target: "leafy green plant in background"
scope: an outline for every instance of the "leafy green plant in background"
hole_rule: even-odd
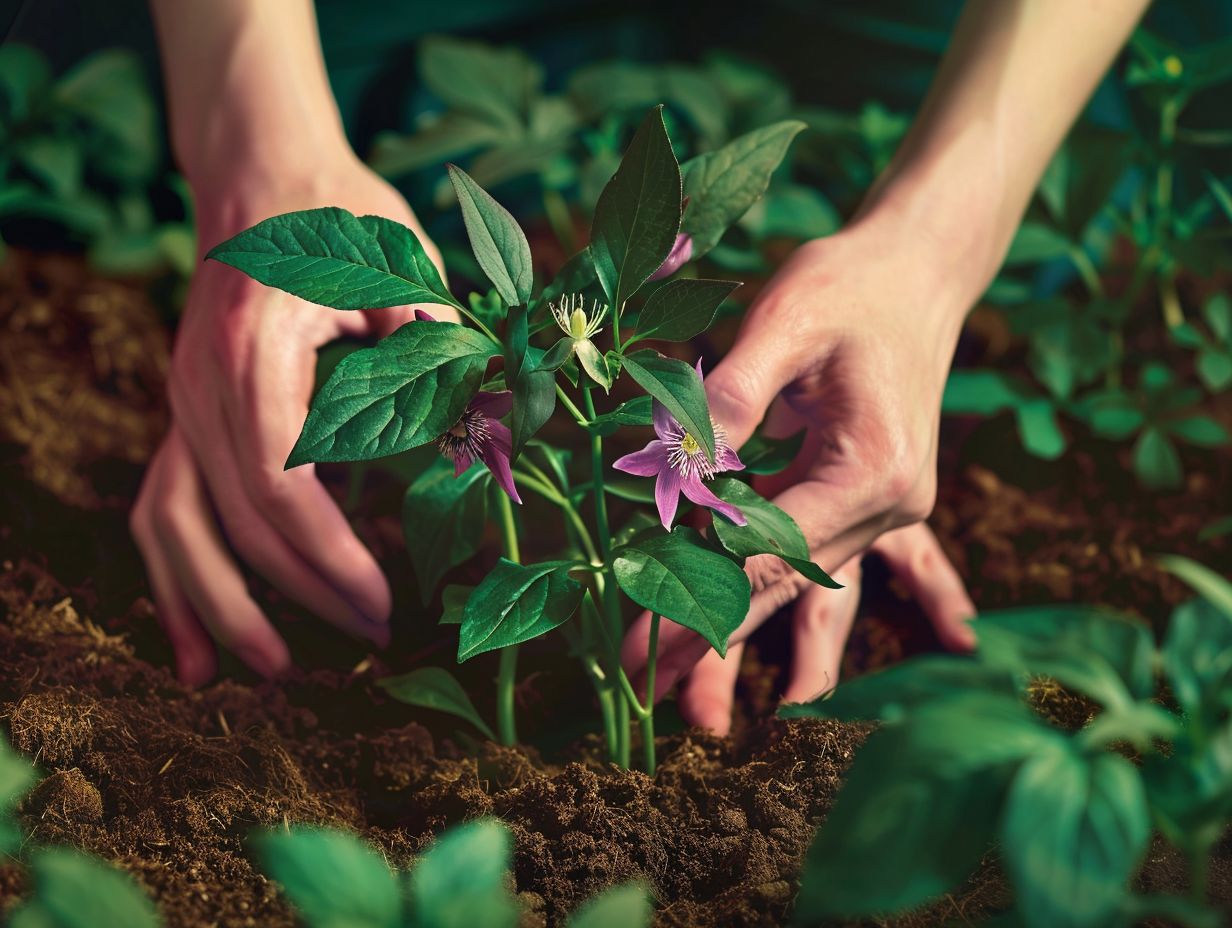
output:
[[[1013,410],[1024,446],[1033,455],[1054,460],[1067,448],[1065,420],[1085,426],[1096,436],[1114,441],[1133,440],[1132,465],[1142,485],[1150,489],[1179,489],[1184,477],[1176,441],[1208,447],[1228,444],[1228,432],[1198,411],[1202,391],[1167,372],[1143,350],[1133,350],[1128,335],[1143,330],[1167,331],[1172,342],[1193,350],[1196,380],[1214,395],[1232,387],[1232,333],[1226,296],[1216,294],[1201,306],[1201,322],[1188,320],[1177,281],[1207,277],[1227,267],[1232,201],[1226,183],[1201,166],[1200,152],[1232,143],[1232,131],[1188,130],[1179,121],[1193,95],[1232,80],[1228,40],[1184,52],[1141,30],[1134,36],[1125,82],[1148,113],[1150,126],[1139,139],[1091,127],[1078,127],[1048,168],[989,298],[1006,305],[1012,330],[1026,339],[1033,384],[993,371],[956,370],[946,392],[945,412],[984,415]],[[1075,271],[1085,292],[1035,299],[1030,278],[1059,264]],[[1120,268],[1111,258],[1118,235],[1133,245],[1133,264]],[[1167,339],[1149,339],[1146,351],[1162,349]],[[1159,323],[1141,309],[1159,306]]]
[[[56,79],[42,53],[18,43],[0,45],[0,134],[5,154],[0,160],[0,226],[9,229],[19,220],[38,220],[59,230],[64,244],[85,243],[92,266],[105,273],[149,273],[170,270],[187,277],[196,259],[187,190],[178,178],[163,175],[163,151],[155,104],[136,57],[119,49],[96,52]],[[154,204],[158,196],[178,203],[179,217],[160,217]]]
[[[511,838],[507,829],[497,821],[482,819],[454,827],[437,838],[407,873],[394,872],[381,856],[349,832],[302,826],[260,833],[252,841],[266,872],[280,884],[308,928],[513,928],[519,923],[520,907],[511,890]],[[638,928],[649,924],[651,909],[647,891],[636,883],[613,888],[582,905],[564,924],[570,928]]]
[[[58,847],[26,849],[24,837],[12,814],[19,801],[39,779],[32,765],[0,738],[0,852],[11,857],[19,857],[28,869],[32,889],[28,897],[7,915],[4,923],[11,928],[155,928],[161,923],[154,906],[128,874],[81,851]]]
[[[742,564],[751,554],[774,553],[815,583],[834,584],[811,560],[802,534],[791,518],[736,478],[714,476],[744,468],[708,409],[700,368],[638,343],[682,341],[706,330],[735,284],[675,275],[685,256],[705,253],[762,193],[800,125],[786,121],[752,132],[680,167],[659,105],[644,115],[618,167],[597,198],[589,242],[546,287],[538,288],[528,240],[513,216],[460,167],[448,169],[476,262],[494,289],[462,303],[449,292],[413,232],[389,220],[328,208],[275,216],[215,247],[208,256],[236,267],[261,282],[339,310],[432,303],[457,311],[470,325],[437,321],[426,312],[374,346],[346,356],[317,393],[289,463],[371,460],[434,443],[442,453],[409,486],[404,504],[407,547],[427,598],[447,570],[470,558],[481,546],[489,511],[500,524],[504,555],[475,588],[447,588],[443,620],[459,624],[458,662],[499,651],[495,729],[504,743],[516,741],[514,691],[518,645],[559,628],[596,690],[610,754],[622,766],[630,763],[630,717],[641,725],[646,769],[655,769],[653,694],[657,632],[661,616],[693,629],[721,653],[748,610],[751,589]],[[442,667],[384,681],[391,696],[454,714],[489,731],[470,698]],[[653,614],[646,694],[635,692],[618,655],[627,619],[620,595]],[[613,463],[627,475],[656,477],[656,484],[614,476],[603,444],[615,431],[653,425],[657,437],[642,450]],[[515,512],[525,494],[559,513],[562,533],[526,532]],[[556,415],[588,457],[580,473],[572,467],[574,448],[558,448],[535,436]],[[611,523],[609,499],[657,502],[660,524],[640,513],[622,527]],[[679,496],[712,513],[712,537],[674,523]],[[778,443],[761,439],[747,451],[759,473],[787,465]],[[512,102],[486,91],[469,118],[492,118]],[[644,394],[618,405],[604,399],[622,378]],[[533,563],[522,555],[527,540],[549,556]],[[469,93],[465,81],[449,92]]]
[[[1232,583],[1190,560],[1170,556],[1160,562],[1200,594],[1174,611],[1162,643],[1157,648],[1147,626],[1131,618],[1086,606],[1030,607],[982,616],[975,624],[979,644],[974,658],[928,655],[853,681],[808,704],[785,707],[780,715],[882,721],[855,758],[845,785],[809,851],[795,920],[804,925],[829,917],[883,914],[908,910],[934,899],[962,883],[995,845],[1014,891],[1016,904],[1003,923],[1043,928],[1131,925],[1151,916],[1193,926],[1219,925],[1222,917],[1205,905],[1210,849],[1232,822]],[[1148,848],[1153,826],[1187,857],[1191,875],[1191,897],[1142,896],[1129,889]],[[1027,684],[1043,676],[1092,700],[1100,709],[1082,729],[1071,733],[1049,724],[1027,707]],[[1162,698],[1156,678],[1162,674],[1170,697]]]

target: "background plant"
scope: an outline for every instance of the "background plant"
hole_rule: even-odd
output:
[[[975,624],[979,644],[974,658],[928,655],[853,681],[811,704],[783,708],[781,715],[882,721],[855,758],[843,789],[808,853],[796,921],[906,911],[941,895],[964,881],[995,844],[1014,891],[1015,907],[1003,923],[1030,926],[1129,926],[1151,916],[1186,925],[1219,925],[1223,918],[1205,905],[1210,850],[1232,821],[1232,584],[1193,561],[1171,556],[1161,562],[1200,594],[1174,611],[1164,639],[1157,648],[1147,627],[1134,619],[1091,607],[1033,607],[983,615]],[[1191,875],[1190,898],[1141,895],[1130,889],[1154,829],[1187,857]],[[1044,677],[1090,699],[1099,709],[1082,729],[1070,733],[1048,723],[1028,708],[1028,684]]]

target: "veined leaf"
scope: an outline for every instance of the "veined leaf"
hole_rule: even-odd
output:
[[[382,678],[376,682],[394,698],[411,705],[445,712],[464,719],[469,722],[491,740],[496,740],[496,736],[479,714],[472,701],[456,678],[445,669],[436,667],[424,667],[396,676]]]
[[[460,168],[450,163],[448,171],[461,208],[465,225],[477,262],[506,303],[511,306],[526,305],[530,299],[533,282],[532,256],[525,234],[512,215]]]
[[[496,347],[485,335],[451,322],[409,322],[371,348],[358,350],[343,358],[314,399],[300,437],[287,462],[288,468],[309,462],[365,460],[394,454],[432,441],[456,423],[479,388],[488,361]]]
[[[740,284],[733,281],[694,279],[679,279],[670,281],[651,294],[639,315],[636,335],[626,342],[626,346],[639,339],[648,338],[670,341],[686,341],[705,331],[712,325],[720,305]]]
[[[462,662],[478,654],[526,641],[541,635],[566,622],[580,605],[584,592],[583,587],[567,575],[568,570],[576,565],[568,561],[553,561],[524,566],[502,558],[471,595],[464,610],[459,639],[458,661]]]
[[[650,396],[640,396],[623,403],[610,412],[599,415],[588,424],[587,428],[603,436],[612,434],[623,426],[648,427],[652,425],[652,407],[653,401]]]
[[[420,594],[425,604],[429,601],[441,577],[451,568],[469,559],[481,545],[487,515],[490,472],[478,461],[456,478],[452,462],[439,458],[409,486],[403,499],[402,520],[405,541],[420,587]]]
[[[234,266],[261,283],[281,289],[303,299],[337,309],[356,310],[420,303],[461,306],[445,286],[414,232],[404,226],[379,216],[356,217],[342,208],[330,207],[288,213],[271,217],[211,249],[206,257]]]
[[[777,474],[784,470],[793,462],[803,446],[805,433],[803,430],[785,438],[771,438],[756,432],[739,450],[740,461],[745,465],[744,472],[748,474],[761,475]]]
[[[704,448],[710,461],[714,459],[715,451],[714,433],[705,392],[695,369],[683,361],[666,357],[649,350],[642,350],[623,357],[624,369],[644,390],[661,403]]]

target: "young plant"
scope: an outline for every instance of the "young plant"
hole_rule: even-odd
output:
[[[211,250],[209,257],[235,266],[261,282],[340,310],[429,303],[451,308],[471,325],[436,320],[426,312],[377,344],[345,357],[316,395],[287,467],[310,462],[370,460],[434,443],[441,455],[409,486],[404,505],[407,544],[426,600],[445,572],[479,550],[490,509],[500,525],[505,555],[475,588],[447,592],[445,620],[459,624],[458,662],[499,651],[496,730],[504,743],[516,741],[514,690],[518,646],[559,628],[596,690],[611,757],[627,767],[630,754],[629,718],[638,719],[648,769],[654,769],[653,681],[659,620],[664,617],[697,632],[721,653],[748,610],[751,589],[742,564],[752,554],[773,553],[819,584],[833,583],[810,559],[804,537],[789,517],[735,478],[713,479],[745,466],[709,410],[699,367],[638,344],[646,340],[683,341],[706,330],[735,283],[673,276],[685,257],[705,252],[760,194],[799,125],[771,127],[685,165],[683,182],[660,108],[647,113],[596,205],[589,244],[545,288],[537,289],[528,240],[514,218],[461,169],[449,169],[476,262],[493,285],[493,294],[460,302],[449,291],[412,232],[386,219],[327,208],[272,217]],[[451,711],[486,729],[466,694],[439,668],[386,682],[389,693],[413,703]],[[647,693],[636,693],[619,660],[629,603],[653,613]],[[524,498],[558,511],[563,532],[534,532],[536,561],[525,561],[516,505]],[[604,440],[623,429],[652,427],[656,436],[642,451],[611,462]],[[613,498],[656,502],[659,522],[631,521],[618,530],[608,508]],[[675,523],[682,499],[709,513],[714,529],[709,537]],[[577,436],[573,447],[559,449],[535,436],[559,413]],[[602,411],[601,404],[622,379],[646,394]],[[762,472],[776,459],[774,442],[752,446]],[[575,447],[589,457],[582,475],[570,467]],[[617,479],[612,467],[656,484]]]
[[[883,722],[857,754],[844,787],[810,849],[796,912],[797,922],[904,911],[926,903],[960,885],[995,845],[1014,891],[1016,904],[1003,923],[1038,928],[1132,925],[1150,917],[1193,926],[1220,925],[1220,914],[1207,907],[1207,869],[1211,848],[1232,821],[1232,584],[1193,562],[1170,556],[1161,562],[1201,594],[1175,610],[1161,646],[1157,648],[1145,624],[1088,606],[1031,607],[982,616],[974,625],[979,642],[975,657],[925,656],[841,686],[811,704],[784,707],[780,715]],[[1190,861],[1191,898],[1138,895],[1130,887],[1149,845],[1153,824]],[[1028,683],[1042,676],[1091,699],[1101,710],[1078,732],[1065,732],[1041,719],[1027,705]],[[1156,681],[1161,671],[1174,701],[1161,700]]]
[[[519,923],[520,907],[510,888],[511,836],[498,821],[482,819],[451,828],[434,841],[407,874],[393,871],[383,857],[352,834],[337,830],[300,826],[258,833],[252,841],[265,870],[281,887],[308,928],[513,928]],[[582,905],[565,923],[568,928],[639,928],[649,925],[651,912],[650,897],[641,885],[631,884],[613,888]]]

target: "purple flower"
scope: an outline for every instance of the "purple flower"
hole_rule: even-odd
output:
[[[511,467],[512,442],[510,429],[498,420],[509,413],[512,407],[512,395],[511,391],[491,392],[481,391],[472,399],[458,422],[438,438],[437,445],[442,455],[455,462],[455,476],[461,476],[478,458],[488,467],[497,483],[512,500],[522,503],[514,482]]]
[[[747,521],[740,509],[722,500],[703,484],[720,472],[743,470],[744,465],[728,443],[726,430],[712,420],[716,451],[715,460],[709,461],[702,445],[656,400],[653,405],[653,423],[657,438],[640,451],[621,457],[612,465],[618,470],[638,476],[656,477],[655,498],[662,524],[669,531],[674,521],[681,493],[694,503],[723,514],[738,525],[746,525]],[[699,379],[702,375],[699,360],[697,368]]]
[[[650,281],[659,280],[669,276],[691,259],[693,252],[693,244],[691,236],[680,232],[677,237],[669,254],[660,267],[649,277]]]

